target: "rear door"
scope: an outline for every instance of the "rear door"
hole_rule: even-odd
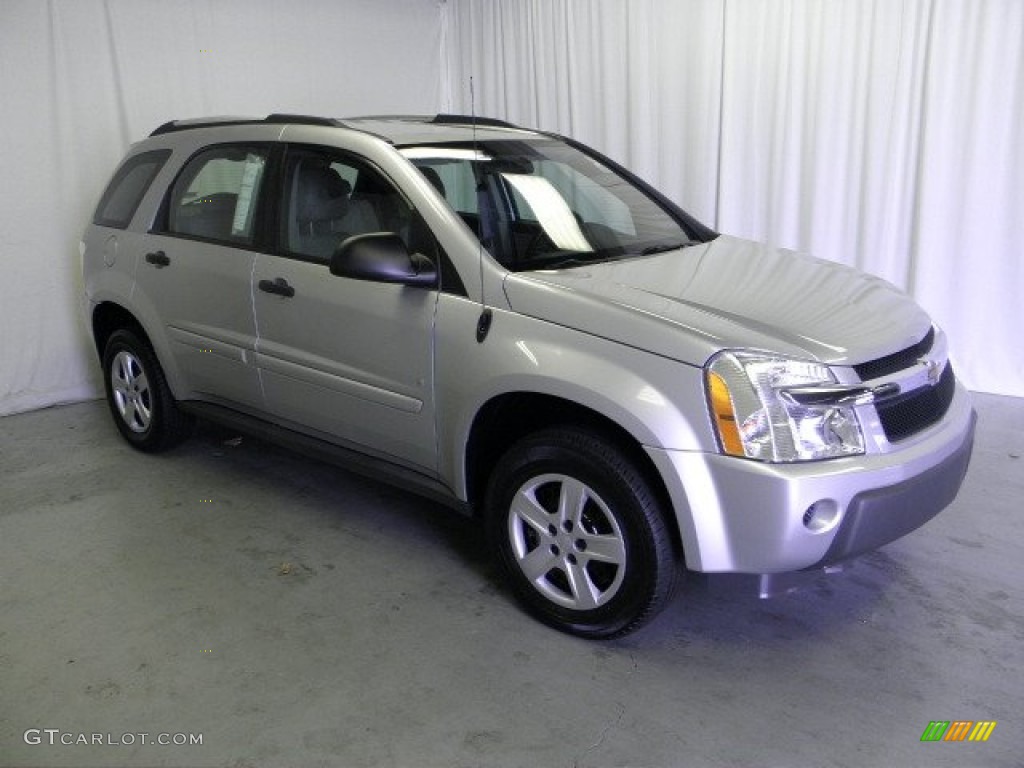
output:
[[[230,144],[208,147],[187,162],[172,187],[154,235],[147,239],[148,247],[137,268],[136,285],[161,318],[174,362],[189,390],[178,397],[201,398],[250,409],[262,408],[263,398],[254,361],[256,330],[252,307],[251,278],[255,257],[256,222],[269,155],[269,145]]]
[[[280,191],[278,254],[258,254],[253,275],[253,296],[259,336],[256,358],[270,415],[280,423],[433,474],[436,469],[433,384],[433,330],[438,291],[331,276],[328,265],[333,250],[348,236],[379,231],[397,232],[416,250],[425,250],[415,239],[417,215],[401,193],[369,162],[340,150],[296,146],[288,147]]]

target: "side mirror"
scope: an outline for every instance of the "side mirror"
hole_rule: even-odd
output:
[[[395,233],[380,232],[357,235],[348,238],[341,243],[330,260],[330,274],[348,278],[418,287],[436,288],[438,280],[437,268],[429,259],[421,254],[411,254],[402,239]]]

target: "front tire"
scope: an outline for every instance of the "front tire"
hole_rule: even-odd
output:
[[[146,452],[160,452],[175,446],[190,434],[194,420],[178,409],[163,372],[151,348],[130,330],[123,329],[115,332],[108,338],[103,357],[103,367],[106,398],[116,425],[121,434],[133,447]]]
[[[489,484],[485,503],[489,541],[517,597],[530,613],[560,630],[590,638],[614,637],[634,631],[655,616],[669,599],[679,564],[662,507],[643,475],[626,454],[602,437],[573,427],[542,431],[517,443],[500,459]]]

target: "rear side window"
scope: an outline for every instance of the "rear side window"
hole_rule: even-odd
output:
[[[244,146],[220,146],[202,152],[187,164],[172,187],[167,209],[167,233],[239,244],[250,244],[253,240],[255,216],[267,160],[268,148]]]
[[[164,163],[171,154],[171,150],[154,150],[131,157],[120,167],[107,187],[94,214],[93,223],[97,225],[124,229],[128,226],[149,186]]]

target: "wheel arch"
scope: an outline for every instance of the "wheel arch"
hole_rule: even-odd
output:
[[[168,385],[176,398],[183,397],[184,387],[178,370],[168,348],[160,344],[163,340],[147,331],[146,326],[140,318],[140,314],[132,311],[116,301],[108,300],[99,302],[93,309],[90,320],[93,338],[99,360],[102,361],[107,342],[113,333],[121,329],[129,330],[151,349],[162,369]]]
[[[130,311],[121,305],[111,301],[105,301],[98,304],[93,310],[91,320],[93,338],[98,356],[102,360],[103,354],[110,336],[116,331],[122,329],[129,329],[153,349],[152,341],[140,322]]]
[[[486,402],[477,412],[470,429],[464,454],[467,497],[474,514],[479,516],[489,476],[500,458],[511,445],[529,435],[550,427],[575,427],[587,430],[607,440],[623,451],[641,473],[662,506],[677,554],[684,554],[681,536],[668,489],[656,466],[637,438],[624,427],[600,412],[577,402],[553,395],[527,391],[499,394]]]

